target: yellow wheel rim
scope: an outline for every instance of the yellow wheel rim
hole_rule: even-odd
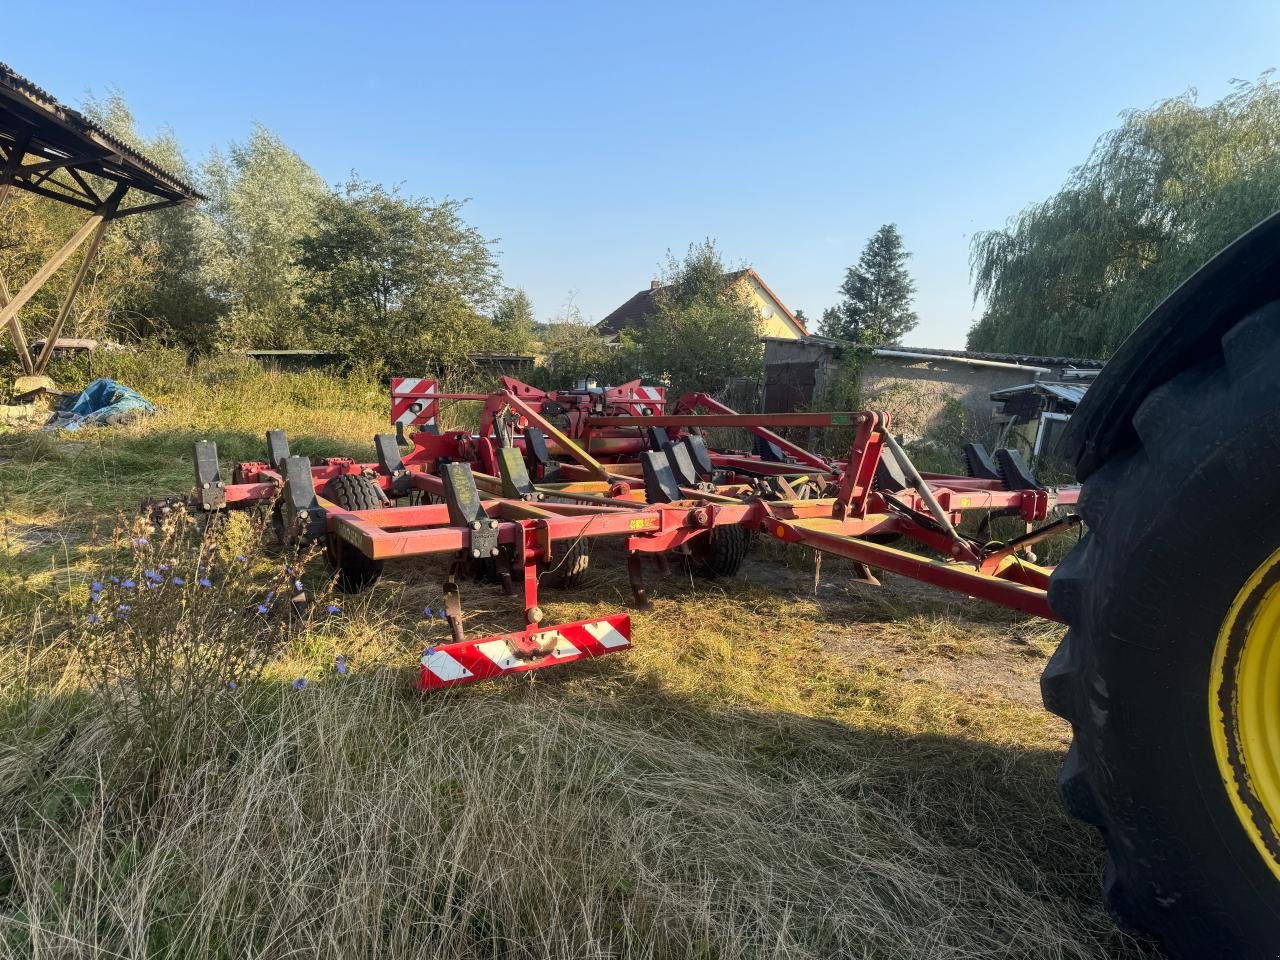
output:
[[[1272,871],[1280,879],[1280,550],[1276,551],[1250,578],[1235,599],[1217,639],[1210,692],[1211,729],[1220,773],[1241,823]]]

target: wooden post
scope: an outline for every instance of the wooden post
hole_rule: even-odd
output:
[[[74,301],[86,277],[99,248],[103,235],[128,187],[120,183],[90,221],[97,221],[93,234],[73,282],[66,295],[57,317],[45,338],[45,342],[33,366],[33,373],[40,374],[45,370],[52,355],[55,343],[68,317]]]
[[[16,139],[4,167],[0,172],[0,210],[4,205],[10,192],[14,178],[29,145],[31,136],[29,132]],[[8,323],[20,364],[25,374],[33,374],[33,363],[22,327],[15,314],[9,319]],[[7,307],[11,299],[9,289],[2,275],[0,275],[0,311]]]

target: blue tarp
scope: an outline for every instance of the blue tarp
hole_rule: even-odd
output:
[[[101,378],[90,383],[69,408],[64,409],[50,425],[52,429],[76,430],[83,426],[102,426],[116,424],[140,415],[154,413],[156,408],[134,389],[107,378]]]

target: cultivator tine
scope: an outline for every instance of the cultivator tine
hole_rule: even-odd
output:
[[[911,485],[900,464],[892,457],[881,457],[876,466],[874,478],[876,488],[893,493],[905,490]]]
[[[699,479],[710,480],[714,472],[714,468],[703,437],[695,434],[689,434],[681,438],[680,442],[687,450],[693,466]]]
[[[661,452],[670,441],[668,433],[665,428],[657,427],[648,427],[645,432],[645,436],[648,447],[652,452]]]
[[[966,443],[963,448],[963,452],[967,473],[972,477],[986,480],[1001,481],[1001,476],[999,470],[983,443]]]
[[[282,471],[285,462],[290,456],[289,445],[285,431],[280,429],[275,429],[266,432],[267,454],[267,462],[275,470]]]
[[[457,561],[451,565],[449,575],[443,586],[443,594],[445,614],[446,619],[450,626],[454,643],[462,643],[465,639],[459,589],[457,581],[458,577],[461,572],[462,561]]]
[[[226,498],[225,485],[220,476],[216,442],[203,440],[195,442],[193,453],[197,494],[200,499],[200,507],[207,511],[222,509],[226,506]]]
[[[501,447],[497,452],[497,459],[504,497],[525,500],[535,500],[539,497],[529,476],[523,456],[519,450],[513,447]]]
[[[311,543],[324,536],[326,529],[325,510],[320,507],[314,485],[309,458],[301,456],[288,456],[283,463],[284,483],[281,500],[282,515],[284,522],[286,541],[299,545]]]
[[[439,471],[451,524],[468,528],[470,535],[470,554],[473,560],[499,556],[498,533],[498,521],[488,517],[483,507],[470,464],[463,462],[453,462],[440,467]]]
[[[538,428],[531,424],[525,428],[524,433],[526,451],[538,468],[538,476],[545,481],[550,481],[559,475],[559,463],[552,458],[546,443],[545,434]]]
[[[661,452],[645,451],[640,454],[647,503],[669,503],[681,500],[682,496],[668,458]]]
[[[376,454],[379,467],[391,480],[391,497],[401,497],[408,495],[412,491],[411,479],[400,454],[395,436],[390,434],[379,434],[374,437]]]
[[[694,486],[700,481],[688,449],[684,444],[668,442],[663,448],[663,452],[666,458],[672,474],[678,485],[688,487]]]
[[[754,441],[754,451],[763,461],[778,463],[786,463],[787,459],[781,448],[776,444],[756,434]]]
[[[638,552],[633,552],[628,556],[627,565],[628,575],[634,598],[634,606],[640,610],[652,610],[652,603],[648,598],[643,579],[642,554]]]
[[[1002,448],[997,450],[995,455],[999,469],[1000,479],[1005,488],[1011,490],[1029,490],[1042,489],[1041,485],[1019,452],[1011,449]]]

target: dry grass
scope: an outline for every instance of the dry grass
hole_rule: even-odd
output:
[[[1099,843],[1061,814],[1054,782],[1066,730],[1010,685],[1031,684],[1054,629],[895,580],[879,591],[848,584],[828,559],[817,594],[806,562],[783,550],[761,550],[741,578],[709,584],[674,576],[654,583],[655,610],[635,616],[636,648],[598,661],[421,699],[408,693],[408,673],[421,647],[445,629],[420,614],[439,600],[439,565],[408,564],[322,622],[292,620],[264,670],[232,692],[211,679],[170,736],[157,738],[148,714],[120,719],[86,659],[83,637],[89,583],[99,571],[153,563],[153,555],[113,546],[114,510],[149,492],[147,470],[177,490],[186,482],[185,444],[215,429],[237,457],[256,454],[261,430],[280,421],[318,453],[365,449],[382,411],[339,412],[327,388],[299,400],[287,383],[265,376],[271,413],[248,410],[230,381],[215,391],[196,374],[191,395],[158,393],[166,412],[143,425],[84,438],[68,462],[63,439],[0,436],[0,477],[8,526],[44,524],[61,539],[9,548],[12,562],[0,586],[0,956],[162,956],[609,957],[1144,958],[1155,953],[1114,931],[1098,904]],[[602,548],[584,590],[547,598],[550,617],[564,620],[618,610],[628,593],[621,565]],[[134,621],[147,637],[191,637],[207,593],[156,589]],[[472,631],[511,625],[510,603],[480,584],[463,588]],[[246,548],[242,573],[219,567],[246,591],[279,575],[283,559]],[[1000,683],[959,683],[1004,658],[1015,665]],[[326,579],[318,566],[304,576],[313,596]],[[126,664],[113,683],[142,683]]]

